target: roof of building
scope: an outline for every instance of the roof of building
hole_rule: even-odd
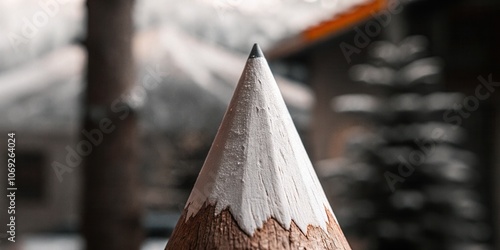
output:
[[[124,96],[132,107],[136,108],[143,117],[143,124],[146,128],[164,131],[176,131],[176,129],[197,129],[208,126],[215,130],[239,78],[239,73],[244,65],[246,56],[204,42],[173,27],[165,27],[141,33],[136,36],[134,49],[138,66],[138,74],[135,88],[128,94]],[[81,97],[83,93],[84,65],[86,55],[83,48],[77,45],[69,45],[53,51],[42,57],[24,64],[12,70],[0,72],[0,115],[5,118],[0,122],[0,127],[23,129],[34,131],[74,131],[79,127],[81,114]],[[299,123],[303,124],[307,119],[307,112],[312,105],[313,97],[308,88],[295,82],[281,77],[276,77],[292,112]]]
[[[326,18],[278,42],[268,50],[268,58],[273,59],[285,57],[318,43],[326,40],[359,23],[372,17],[373,15],[387,6],[389,0],[366,0],[362,1],[353,1],[351,5],[345,7],[333,12]]]

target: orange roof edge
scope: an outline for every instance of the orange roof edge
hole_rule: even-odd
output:
[[[347,13],[342,14],[339,16],[323,22],[307,29],[302,32],[301,35],[304,39],[309,42],[313,41],[318,40],[327,36],[340,30],[348,27],[354,24],[369,18],[369,17],[382,9],[386,8],[388,0],[375,0],[369,3],[357,6],[352,9]]]
[[[318,24],[304,30],[296,35],[283,40],[274,45],[272,48],[266,51],[266,57],[270,60],[274,60],[291,55],[313,44],[327,39],[335,34],[354,26],[354,25],[370,18],[382,10],[387,8],[389,0],[373,0],[368,3],[357,5],[346,12],[335,16]]]

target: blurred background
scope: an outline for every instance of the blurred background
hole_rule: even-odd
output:
[[[238,0],[112,0],[1,0],[0,5],[0,118],[1,151],[7,152],[7,132],[16,132],[16,243],[9,243],[6,226],[0,232],[0,246],[5,249],[163,249],[180,215],[208,151],[253,44],[259,43],[269,61],[285,100],[342,228],[354,250],[389,249],[427,249],[480,250],[500,249],[500,186],[497,181],[500,177],[500,2],[492,0],[269,0],[248,1]],[[6,188],[1,188],[0,223],[8,224]],[[0,185],[7,187],[7,170],[6,166],[1,171]],[[6,163],[7,153],[0,155]]]

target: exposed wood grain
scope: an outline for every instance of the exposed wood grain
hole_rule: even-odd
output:
[[[326,208],[325,210],[329,218],[327,225],[328,232],[317,226],[309,226],[306,235],[301,231],[293,221],[289,230],[285,229],[278,221],[273,218],[269,218],[264,224],[263,228],[258,229],[250,236],[243,232],[236,222],[229,210],[225,209],[219,214],[215,216],[215,206],[205,204],[201,210],[193,217],[186,220],[186,212],[184,212],[169,241],[165,249],[170,250],[220,249],[260,249],[264,250],[297,249],[321,249],[342,250],[350,248],[332,214]]]

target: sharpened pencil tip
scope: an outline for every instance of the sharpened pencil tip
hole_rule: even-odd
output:
[[[249,58],[251,58],[264,57],[263,53],[258,44],[256,43],[255,43],[250,53]]]

